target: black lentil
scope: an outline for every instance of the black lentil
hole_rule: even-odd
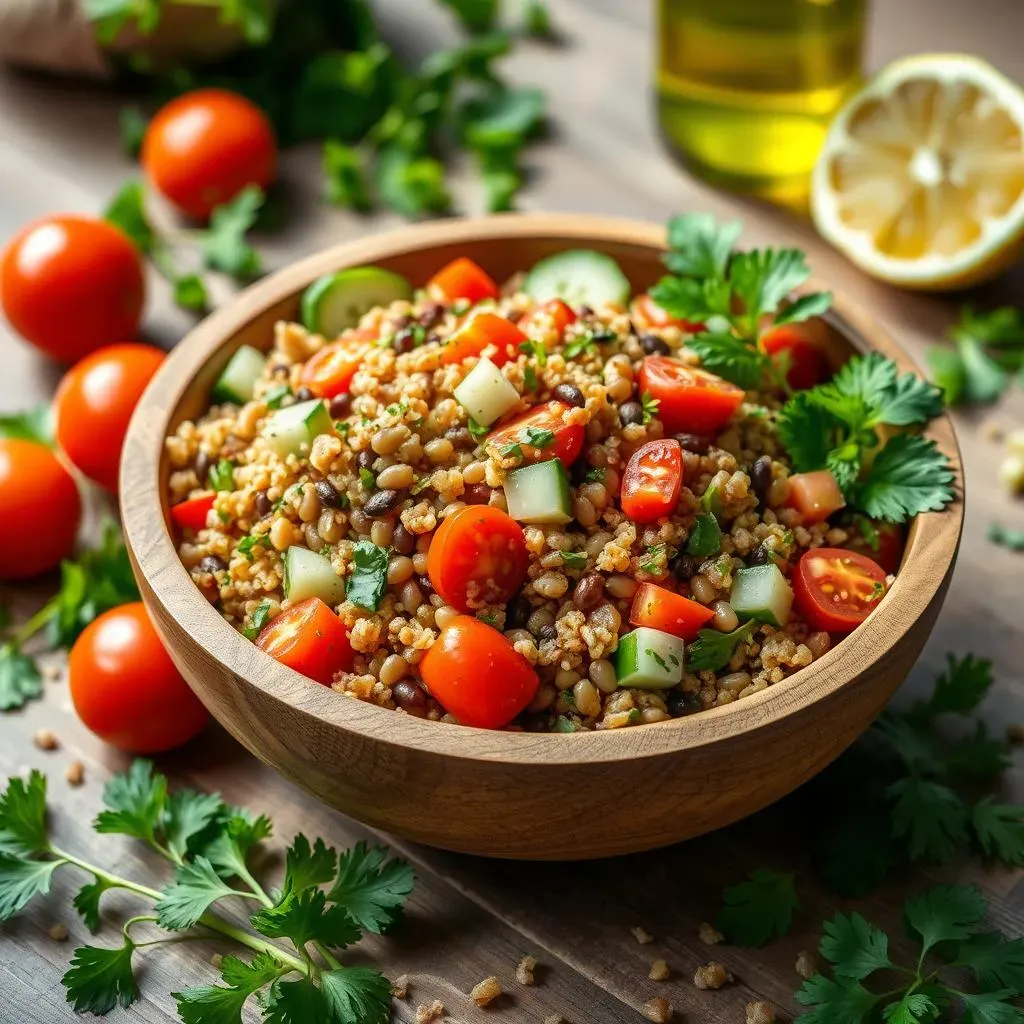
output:
[[[273,509],[273,504],[265,491],[258,491],[255,497],[255,509],[258,517],[262,518],[270,514]]]
[[[671,349],[665,341],[657,335],[651,334],[645,334],[640,337],[640,344],[645,354],[652,355],[666,355],[670,354]]]
[[[639,424],[643,424],[643,409],[641,403],[634,401],[629,401],[621,405],[619,409],[620,420],[623,425]]]
[[[710,448],[710,439],[691,433],[678,433],[673,436],[683,449],[698,455],[706,454]]]
[[[690,580],[697,572],[699,567],[696,559],[693,556],[683,553],[676,556],[672,563],[671,568],[676,578],[680,580]]]
[[[582,391],[576,385],[564,383],[559,385],[552,391],[555,398],[571,406],[579,408],[585,408],[586,401]]]
[[[750,470],[751,481],[755,493],[762,505],[767,504],[772,481],[772,461],[770,456],[762,455],[755,460]]]
[[[416,537],[403,524],[399,523],[395,526],[392,542],[392,546],[397,553],[403,555],[411,555],[415,548],[416,542]]]
[[[301,386],[295,393],[296,402],[302,402],[312,400],[315,396],[312,390],[305,386]]]
[[[209,470],[211,466],[211,460],[205,451],[200,450],[197,455],[194,461],[194,470],[198,480],[201,485],[207,481]]]
[[[315,490],[322,504],[330,508],[337,509],[345,507],[346,502],[344,498],[329,480],[325,479],[320,479],[315,484]]]
[[[579,579],[573,591],[572,600],[574,604],[580,611],[587,612],[596,607],[603,600],[604,590],[604,579],[597,573],[587,573]]]
[[[533,609],[528,600],[521,595],[517,595],[506,605],[506,614],[505,629],[525,628]]]
[[[436,325],[444,316],[446,311],[444,306],[439,303],[434,303],[427,306],[418,318],[418,323],[425,328],[430,328]]]
[[[466,486],[461,499],[468,505],[485,505],[489,503],[492,493],[492,488],[483,483],[479,483]]]
[[[475,447],[475,442],[468,428],[464,426],[460,426],[450,428],[445,431],[444,437],[452,443],[454,447],[469,449]]]
[[[204,572],[214,574],[228,569],[227,565],[220,557],[213,555],[207,555],[200,560],[199,565],[200,570]]]
[[[423,717],[426,713],[427,697],[421,686],[410,680],[401,680],[392,687],[392,696],[398,706],[408,713]]]
[[[675,689],[668,697],[666,703],[670,715],[675,718],[686,716],[702,710],[703,704],[699,696],[695,694],[689,694]]]
[[[352,404],[352,397],[348,392],[334,396],[330,401],[329,408],[329,415],[334,419],[341,419],[345,417],[350,413]]]
[[[370,469],[378,456],[369,447],[360,451],[357,457],[357,464],[360,469]]]
[[[404,491],[389,489],[382,489],[373,494],[366,502],[363,507],[363,512],[371,518],[382,518],[392,513],[401,502],[404,496]]]

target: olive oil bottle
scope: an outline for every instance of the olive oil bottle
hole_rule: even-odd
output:
[[[861,80],[862,49],[867,0],[660,0],[658,96],[660,124],[669,142],[698,174],[724,186],[789,205],[803,205],[809,186],[809,176],[833,114]]]

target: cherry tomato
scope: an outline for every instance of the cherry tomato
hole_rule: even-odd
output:
[[[828,469],[796,474],[789,478],[789,491],[787,505],[798,510],[805,525],[821,522],[846,505],[846,501],[832,473]]]
[[[844,524],[849,534],[845,547],[873,559],[889,574],[895,574],[899,569],[902,559],[905,538],[903,525],[881,521],[867,520],[869,526],[877,536],[877,549],[870,544],[856,521],[850,524]]]
[[[820,548],[807,551],[801,557],[791,578],[797,610],[813,629],[831,632],[849,632],[866,619],[886,591],[886,573],[875,561],[856,552],[835,548]]]
[[[447,364],[459,363],[465,359],[480,356],[486,353],[489,359],[498,367],[519,355],[519,345],[527,340],[526,335],[515,325],[503,317],[489,312],[477,312],[450,336],[442,351],[441,362]]]
[[[578,319],[577,314],[562,299],[553,299],[531,310],[520,322],[520,327],[528,333],[534,328],[545,330],[552,328],[559,337],[563,335],[566,327]]]
[[[683,477],[682,451],[678,442],[672,439],[659,439],[646,442],[637,449],[629,459],[622,478],[620,500],[622,512],[635,522],[648,523],[670,514],[677,505]]]
[[[647,392],[659,402],[658,415],[668,433],[686,432],[698,434],[714,434],[729,421],[743,400],[744,390],[706,371],[686,366],[671,357],[649,356],[643,360],[638,376],[640,392]]]
[[[695,333],[704,329],[705,325],[701,322],[672,317],[669,313],[656,303],[646,292],[634,298],[630,308],[631,315],[641,327],[676,327],[688,333]]]
[[[69,657],[69,683],[72,702],[83,724],[104,741],[121,750],[136,754],[153,754],[179,747],[197,735],[207,723],[209,714],[182,677],[166,651],[142,602],[134,602],[107,611],[87,626],[72,647]]]
[[[486,446],[500,449],[512,444],[519,444],[525,462],[545,461],[557,457],[567,468],[578,458],[584,442],[585,429],[582,425],[565,423],[563,416],[570,407],[560,401],[553,401],[536,406],[504,424],[487,435]],[[524,442],[529,428],[550,431],[554,436],[552,443],[543,447],[537,447]]]
[[[435,591],[451,605],[462,612],[489,604],[505,604],[521,586],[526,576],[528,557],[524,533],[520,525],[501,509],[485,505],[468,505],[445,518],[432,538],[428,554],[428,574]]]
[[[215,501],[215,493],[210,493],[180,502],[169,509],[172,520],[179,529],[186,529],[197,532],[205,527],[208,515],[212,509]]]
[[[497,299],[501,292],[494,280],[475,262],[462,256],[448,264],[435,274],[427,283],[427,291],[442,300],[453,301],[459,299],[467,299],[474,303],[488,298]]]
[[[216,206],[228,202],[250,184],[264,189],[274,180],[277,161],[277,146],[270,122],[261,110],[245,97],[223,89],[207,88],[186,93],[172,100],[159,110],[150,123],[143,140],[141,160],[144,171],[155,189],[188,216],[206,220]]]
[[[44,445],[20,439],[0,439],[0,580],[26,579],[53,568],[72,553],[81,516],[81,501],[74,479],[54,453]]]
[[[633,625],[649,627],[678,636],[689,642],[695,640],[699,630],[714,618],[714,611],[703,605],[652,583],[642,583],[637,591],[630,610],[630,621]]]
[[[337,672],[351,670],[354,657],[347,630],[337,615],[319,598],[311,597],[293,606],[276,617],[262,630],[256,640],[257,646],[283,664],[324,685],[330,685]]]
[[[808,389],[826,380],[828,370],[827,365],[821,352],[813,342],[796,328],[791,326],[783,326],[773,329],[761,337],[760,343],[765,352],[776,362],[785,362],[787,366],[786,379],[790,387],[797,390]]]
[[[43,219],[26,227],[11,241],[0,258],[0,301],[10,325],[35,347],[62,363],[72,363],[103,345],[134,336],[141,320],[145,291],[142,258],[127,236],[119,229],[103,220],[77,216],[62,216]]]
[[[364,330],[357,330],[326,346],[312,356],[303,367],[300,378],[302,384],[309,388],[316,396],[328,399],[347,392],[355,375],[372,345],[372,341]]]
[[[432,696],[464,725],[486,728],[500,728],[506,725],[528,705],[539,687],[539,678],[526,659],[515,650],[500,632],[473,617],[463,615],[451,620],[420,662],[421,676]]]
[[[141,344],[127,343],[108,346],[91,354],[67,371],[58,386],[54,401],[57,442],[72,463],[85,475],[111,492],[117,491],[119,462],[130,418],[144,390],[166,356],[157,348]]]

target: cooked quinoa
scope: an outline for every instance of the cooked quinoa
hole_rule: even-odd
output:
[[[684,479],[672,514],[642,526],[623,513],[618,496],[626,463],[641,445],[666,435],[662,420],[643,401],[635,379],[645,356],[668,355],[692,367],[699,363],[678,326],[657,327],[622,306],[575,307],[576,320],[563,329],[521,290],[494,300],[441,302],[425,293],[365,312],[358,327],[361,337],[377,336],[344,393],[327,402],[334,428],[318,434],[302,454],[278,455],[262,433],[272,409],[315,397],[302,382],[303,366],[330,341],[295,323],[277,323],[268,358],[249,402],[213,404],[198,421],[184,421],[167,441],[170,505],[210,493],[212,468],[229,459],[234,471],[198,530],[183,530],[177,549],[195,584],[233,627],[250,635],[291,605],[285,594],[285,553],[294,545],[324,554],[343,582],[352,579],[355,543],[370,540],[386,557],[386,586],[374,611],[343,598],[332,607],[347,630],[355,662],[331,682],[336,693],[430,720],[457,722],[423,686],[418,665],[457,613],[433,588],[427,555],[439,524],[469,503],[507,510],[504,482],[529,457],[482,438],[453,393],[479,360],[443,363],[444,345],[469,314],[488,310],[519,326],[531,343],[499,370],[520,397],[503,421],[540,404],[559,400],[562,421],[583,428],[583,449],[569,469],[572,519],[564,524],[523,524],[528,563],[521,588],[507,603],[489,603],[487,585],[469,597],[470,612],[502,633],[540,679],[530,703],[506,729],[569,732],[648,724],[735,702],[783,680],[829,650],[829,634],[811,631],[795,610],[783,628],[758,623],[721,671],[684,671],[680,684],[668,689],[620,687],[614,659],[621,637],[631,629],[630,608],[639,584],[652,583],[691,599],[714,613],[706,628],[731,633],[740,623],[728,599],[736,570],[773,562],[785,571],[808,548],[843,545],[848,532],[827,522],[805,527],[786,501],[791,467],[773,429],[783,395],[748,391],[728,425],[714,436],[679,435]],[[708,490],[715,492],[722,549],[706,559],[684,553]]]

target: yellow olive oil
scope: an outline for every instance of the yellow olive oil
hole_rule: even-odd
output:
[[[861,60],[867,0],[660,0],[658,100],[661,127],[669,142],[696,172],[716,183],[778,202],[801,206],[809,189],[809,176],[834,112],[861,81]]]

